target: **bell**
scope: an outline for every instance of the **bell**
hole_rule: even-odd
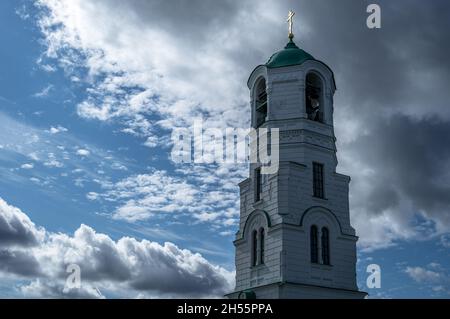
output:
[[[320,104],[319,100],[317,99],[311,99],[311,107],[315,109],[319,108]]]

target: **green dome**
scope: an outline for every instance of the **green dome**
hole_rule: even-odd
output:
[[[314,57],[308,53],[298,47],[291,39],[284,49],[274,54],[267,63],[266,66],[269,68],[276,68],[296,65],[300,65],[308,60],[314,60]]]

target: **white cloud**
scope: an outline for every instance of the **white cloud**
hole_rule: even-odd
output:
[[[88,199],[92,201],[95,201],[99,196],[99,194],[94,192],[90,192],[86,195],[87,199]]]
[[[428,270],[424,268],[420,267],[406,267],[405,271],[412,279],[419,283],[434,283],[439,282],[442,278],[443,280],[443,276],[442,274],[435,271]]]
[[[172,218],[179,214],[190,216],[195,221],[209,224],[222,228],[234,227],[238,221],[239,202],[237,184],[242,178],[243,170],[238,169],[234,166],[226,167],[180,168],[184,176],[172,177],[165,171],[153,170],[147,174],[131,176],[116,183],[104,186],[105,192],[98,195],[98,198],[117,203],[118,207],[114,213],[114,218],[133,222],[151,219],[155,216],[164,214],[168,218]]]
[[[150,136],[149,138],[148,136],[146,143],[145,141],[144,145],[150,148],[154,148],[158,146],[160,142],[160,138],[159,138],[156,136]]]
[[[47,64],[39,64],[41,68],[45,71],[49,73],[52,73],[57,71],[57,68],[54,66]]]
[[[5,249],[0,256],[0,272],[17,276],[26,282],[27,278],[33,278],[30,282],[20,285],[22,293],[27,297],[44,297],[51,298],[70,297],[103,297],[103,295],[113,294],[122,297],[134,297],[144,294],[160,296],[197,297],[219,297],[233,289],[233,273],[210,263],[200,255],[178,247],[171,243],[160,244],[144,240],[140,241],[126,236],[116,241],[104,234],[97,233],[90,227],[83,225],[72,235],[51,233],[36,227],[24,213],[0,199],[0,249]],[[62,293],[67,275],[66,269],[69,264],[76,264],[80,266],[82,274],[82,290],[70,290],[68,296]]]
[[[71,172],[68,177],[74,179],[81,178],[86,181],[92,181],[102,178],[104,182],[108,179],[107,175],[118,169],[125,170],[129,167],[134,167],[130,160],[124,158],[117,153],[100,148],[86,141],[77,138],[72,134],[51,134],[49,130],[43,130],[12,118],[0,112],[0,136],[2,136],[2,144],[1,157],[16,163],[18,158],[28,158],[30,162],[18,163],[17,167],[24,165],[23,169],[30,168],[32,164],[39,174],[42,166],[53,170],[47,170],[45,177],[36,175],[32,179],[24,178],[24,171],[19,169],[12,171],[8,170],[8,174],[1,174],[3,179],[16,183],[20,181],[26,182],[30,181],[41,186],[46,186],[45,189],[51,188],[56,189],[62,175]],[[77,150],[84,150],[89,151],[90,156],[77,155]],[[61,126],[54,127],[62,132]],[[103,170],[103,174],[98,173]]]
[[[43,163],[44,165],[45,166],[51,168],[62,168],[64,165],[61,161],[57,160],[56,155],[53,153],[49,153],[48,156],[47,160]]]
[[[422,289],[429,289],[431,297],[448,297],[450,294],[450,276],[446,270],[441,264],[435,262],[431,262],[425,267],[414,267],[408,266],[403,270],[409,277],[417,283],[422,285]]]
[[[16,14],[23,20],[28,20],[30,18],[30,14],[29,14],[27,9],[25,5],[20,5],[15,11]]]
[[[235,234],[235,232],[231,231],[222,231],[224,232],[220,232],[219,235],[226,237],[231,236]]]
[[[35,161],[39,161],[40,160],[37,154],[35,153],[37,152],[33,152],[29,154],[28,153],[28,157],[33,160]]]
[[[443,270],[443,267],[441,266],[442,265],[436,262],[432,262],[428,264],[428,267],[436,270]]]
[[[30,170],[34,168],[34,164],[32,163],[26,163],[28,164],[23,164],[21,167],[21,168],[26,170]]]
[[[57,134],[65,132],[68,132],[68,129],[61,126],[56,126],[58,127],[51,127],[49,131],[48,132],[52,134]]]
[[[43,89],[39,92],[35,93],[33,96],[37,98],[43,98],[48,97],[50,93],[54,88],[54,86],[53,85],[49,85]]]
[[[268,34],[275,33],[278,15],[284,17],[284,8],[275,3],[261,3],[254,1],[250,4],[223,5],[223,10],[213,18],[207,7],[194,13],[201,16],[201,23],[194,20],[184,21],[180,27],[195,28],[198,36],[187,39],[185,34],[177,29],[166,28],[154,18],[167,13],[165,4],[150,5],[146,3],[128,2],[118,4],[115,0],[95,1],[70,1],[38,0],[41,6],[49,9],[50,14],[42,17],[40,25],[48,45],[47,56],[58,60],[61,65],[69,70],[80,65],[89,69],[90,80],[95,79],[94,84],[89,90],[89,97],[78,106],[78,114],[83,117],[101,120],[120,119],[128,129],[145,134],[152,123],[143,116],[150,113],[158,114],[166,125],[182,125],[202,113],[221,117],[223,126],[228,122],[238,123],[242,126],[248,122],[247,117],[235,115],[248,112],[242,105],[249,97],[244,83],[249,72],[241,60],[254,58],[252,53],[241,50],[251,41],[257,47],[270,45],[270,38],[254,36],[261,32]],[[265,21],[262,27],[252,23],[261,19]],[[121,41],[111,41],[111,34]],[[76,49],[69,53],[68,47]],[[221,19],[217,25],[215,19]],[[226,11],[233,11],[229,16]],[[129,88],[136,88],[130,92]],[[257,9],[263,6],[264,10]]]
[[[89,151],[85,149],[80,149],[76,151],[77,155],[84,157],[86,157],[90,155],[90,151]]]
[[[441,235],[440,241],[441,245],[445,248],[450,248],[450,235],[443,235],[442,237]]]
[[[36,184],[41,184],[41,180],[37,178],[33,177],[29,179],[31,180],[30,181]]]
[[[61,283],[57,283],[43,279],[36,279],[29,283],[30,284],[25,284],[19,287],[20,292],[27,298],[39,299],[43,298],[50,299],[59,299],[63,298],[70,299],[103,299],[105,298],[97,288],[89,284],[84,284],[80,289],[64,290],[65,288]]]
[[[129,169],[126,166],[120,163],[116,162],[115,162],[111,165],[111,169],[119,171],[126,171]]]
[[[220,213],[214,213],[202,212],[204,213],[200,213],[194,214],[195,218],[203,222],[212,222],[217,220],[221,215]]]

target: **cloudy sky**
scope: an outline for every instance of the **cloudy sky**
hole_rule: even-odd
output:
[[[0,264],[0,297],[90,297],[94,298],[197,297],[217,297],[233,288],[234,252],[232,243],[239,215],[237,183],[247,177],[246,165],[177,165],[170,160],[172,129],[188,127],[200,116],[208,127],[249,127],[247,79],[254,67],[267,61],[271,54],[285,46],[287,29],[285,21],[289,9],[297,11],[295,28],[297,44],[334,70],[338,88],[335,99],[335,123],[338,146],[339,171],[351,176],[351,218],[359,236],[358,283],[374,297],[450,297],[450,59],[450,4],[446,0],[372,1],[355,0],[283,1],[129,0],[9,0],[0,2]],[[83,289],[63,292],[69,264],[81,265]],[[378,263],[382,270],[382,289],[368,290],[365,286],[367,264]],[[368,30],[366,6],[374,1],[382,7],[382,29]]]

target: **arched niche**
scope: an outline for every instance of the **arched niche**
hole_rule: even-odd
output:
[[[324,82],[319,74],[311,71],[307,73],[305,83],[305,99],[306,111],[308,119],[316,122],[325,123],[325,98],[324,94],[325,90]]]
[[[254,104],[255,124],[255,128],[258,128],[266,122],[268,113],[268,102],[267,85],[265,77],[260,77],[256,83],[254,89],[254,101],[253,106]]]

